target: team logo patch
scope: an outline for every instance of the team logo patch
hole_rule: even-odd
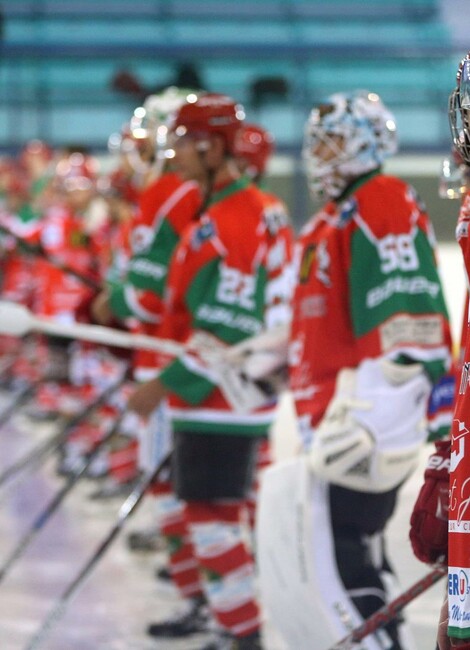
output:
[[[348,199],[341,204],[341,208],[337,225],[340,229],[345,226],[350,222],[354,215],[357,211],[357,201],[354,199]]]
[[[311,269],[315,258],[316,244],[312,244],[308,246],[304,251],[300,266],[299,275],[299,283],[305,283],[309,280]]]
[[[464,601],[466,597],[470,592],[469,583],[469,579],[467,573],[462,568],[457,572],[449,574],[449,594],[452,596],[457,596],[461,602],[465,602]]]
[[[131,234],[131,241],[132,249],[135,254],[141,254],[147,251],[150,247],[154,237],[154,230],[146,225],[141,225],[136,227]]]
[[[71,232],[70,237],[70,245],[76,248],[86,246],[88,243],[88,236],[84,233],[78,230],[76,230]]]
[[[318,279],[324,286],[329,287],[331,286],[330,269],[330,256],[328,252],[327,247],[326,241],[322,241],[318,246],[316,251],[317,255],[317,266],[316,275]]]
[[[464,218],[466,219],[460,219],[457,224],[456,231],[456,240],[459,241],[464,238],[468,238],[468,234],[469,226],[468,218]]]
[[[191,248],[194,250],[199,250],[204,243],[212,238],[216,236],[216,230],[213,221],[207,220],[198,227],[193,234],[191,241]]]

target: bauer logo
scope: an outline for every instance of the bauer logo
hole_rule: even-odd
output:
[[[457,596],[461,602],[464,602],[467,596],[470,592],[469,581],[467,572],[461,569],[454,573],[450,573],[448,578],[449,582],[448,588],[450,596]]]

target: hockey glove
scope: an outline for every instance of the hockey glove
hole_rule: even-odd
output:
[[[425,422],[426,408],[431,386],[420,364],[401,365],[382,358],[364,360],[356,369],[345,368],[338,374],[335,393],[327,409],[324,417],[315,430],[309,454],[310,467],[319,478],[354,490],[379,493],[393,489],[403,483],[417,466],[420,451],[427,437]]]
[[[433,563],[439,560],[444,562],[447,558],[448,540],[448,511],[450,452],[451,441],[447,439],[435,442],[436,451],[429,457],[424,476],[424,481],[413,509],[410,521],[410,531],[409,536],[415,556],[424,563]]]

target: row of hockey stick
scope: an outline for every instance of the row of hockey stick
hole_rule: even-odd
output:
[[[168,459],[164,458],[153,471],[141,478],[119,510],[116,522],[95,551],[61,595],[25,650],[34,650],[41,647],[53,627],[60,619],[70,603],[91,575],[93,570],[121,531],[126,522],[137,509],[150,485],[158,476]],[[124,414],[123,410],[99,443],[85,459],[78,460],[64,484],[43,509],[0,567],[0,584],[23,554],[73,488],[83,476],[101,449],[109,442],[119,429]],[[376,632],[398,616],[407,605],[444,576],[447,570],[444,566],[438,565],[399,596],[374,614],[328,650],[351,650],[363,639]],[[124,380],[120,380],[101,394],[92,404],[88,405],[60,430],[51,437],[18,460],[0,475],[0,486],[10,486],[25,478],[25,470],[37,468],[65,441],[75,427],[108,399],[119,388]],[[29,387],[28,398],[32,393],[35,387]],[[7,409],[10,414],[16,410],[17,405],[14,409]],[[18,396],[13,401],[17,403]]]
[[[61,617],[71,600],[81,588],[107,550],[121,530],[125,523],[137,508],[151,484],[158,476],[167,462],[168,458],[164,458],[153,471],[140,477],[132,492],[120,507],[116,523],[92,556],[62,595],[53,609],[26,648],[40,648],[53,626]],[[0,584],[16,563],[23,555],[31,543],[41,531],[81,478],[85,476],[87,470],[100,451],[119,431],[125,413],[123,409],[101,440],[84,459],[78,459],[72,467],[69,475],[64,484],[42,510],[0,567]],[[122,379],[104,391],[100,395],[92,404],[88,404],[57,432],[9,466],[0,476],[0,486],[9,488],[30,477],[30,471],[38,468],[68,437],[75,428],[93,412],[106,402],[119,388],[126,379]]]

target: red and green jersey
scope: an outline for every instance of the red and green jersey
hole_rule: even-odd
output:
[[[274,216],[274,206],[260,190],[243,178],[216,190],[209,206],[198,223],[192,225],[185,233],[172,258],[168,284],[168,298],[161,331],[163,336],[184,343],[197,331],[207,332],[224,344],[231,345],[257,334],[264,328],[269,310],[286,299],[290,276],[288,270],[291,257],[291,239],[286,234],[286,217],[277,212],[277,225]],[[174,429],[192,432],[257,435],[266,434],[273,417],[273,408],[250,413],[238,413],[232,410],[218,387],[212,368],[190,353],[174,360],[162,371],[161,380],[170,392],[170,404]]]
[[[468,334],[465,338],[465,350],[457,387],[456,403],[452,428],[451,460],[450,464],[449,517],[448,600],[449,610],[449,636],[464,639],[470,639],[470,467],[470,350]],[[456,231],[456,237],[462,252],[467,276],[470,277],[470,194],[467,194],[461,208]],[[469,326],[467,313],[467,334]]]
[[[54,261],[71,269],[77,273],[89,278],[97,277],[98,270],[96,264],[99,254],[99,246],[93,235],[85,232],[84,216],[73,212],[66,206],[54,205],[45,213],[42,226],[40,244],[45,253],[45,257],[38,258],[36,263],[35,280],[36,288],[33,309],[36,314],[55,318],[67,322],[75,320],[78,312],[91,298],[94,291],[79,279],[56,266]]]
[[[0,256],[2,260],[2,267],[1,288],[3,298],[30,305],[33,288],[33,279],[35,275],[36,259],[32,256],[25,253],[21,246],[22,240],[28,245],[36,245],[39,241],[42,224],[42,215],[31,207],[31,203],[24,203],[15,213],[4,209],[0,209],[0,229],[3,225],[5,230],[11,232],[13,236],[11,237],[0,232]]]
[[[139,212],[131,229],[130,238],[132,253],[125,282],[113,284],[110,288],[111,308],[117,317],[124,318],[132,316],[145,323],[159,324],[162,308],[162,300],[167,278],[167,272],[169,261],[185,227],[197,214],[201,199],[197,185],[192,182],[184,182],[176,173],[168,173],[163,175],[142,192],[139,203]]]
[[[293,317],[289,363],[292,389],[298,413],[308,426],[315,426],[321,418],[333,394],[338,371],[346,367],[356,368],[365,358],[384,356],[397,361],[408,359],[422,362],[432,380],[436,381],[450,364],[451,346],[448,316],[436,264],[433,234],[429,219],[410,187],[399,179],[374,172],[358,181],[345,198],[337,202],[330,202],[308,223],[301,234],[296,255],[298,274],[293,307]]]
[[[160,336],[159,330],[163,308],[163,297],[166,284],[169,261],[184,230],[190,222],[196,218],[201,202],[198,186],[193,182],[184,182],[176,173],[166,173],[144,190],[140,196],[138,214],[133,222],[129,236],[131,253],[127,266],[127,273],[124,280],[110,284],[110,306],[115,315],[122,319],[133,317],[139,322],[138,330],[149,335]],[[155,376],[162,364],[162,360],[159,354],[144,350],[138,350],[134,358],[134,368],[136,379],[145,380]]]

